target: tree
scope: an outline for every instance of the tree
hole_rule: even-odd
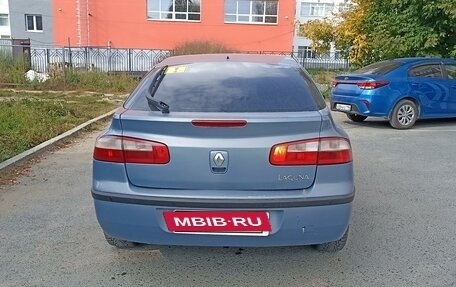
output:
[[[370,56],[371,46],[368,41],[368,34],[364,26],[366,15],[373,0],[353,0],[353,6],[349,10],[342,12],[335,16],[333,21],[327,20],[315,20],[307,22],[301,25],[300,31],[300,35],[310,39],[311,43],[312,49],[316,50],[321,53],[325,53],[329,51],[332,41],[336,48],[341,51],[343,56],[348,57],[353,64],[358,65],[362,65],[370,61],[372,57]]]
[[[365,19],[373,0],[354,0],[353,5],[349,10],[342,12],[336,16],[335,20],[337,24],[335,25],[334,30],[335,45],[338,50],[342,51],[342,54],[348,58],[355,65],[361,66],[370,62],[372,57],[371,53],[372,49],[371,45],[368,40],[369,31],[365,28]]]
[[[326,19],[322,20],[312,20],[300,25],[300,29],[299,34],[311,40],[311,46],[312,50],[317,52],[319,54],[324,54],[329,52],[331,44],[334,40],[334,27],[333,23]]]
[[[456,0],[354,0],[352,8],[336,16],[333,23],[327,20],[319,21],[311,21],[302,25],[301,33],[312,41],[312,48],[321,51],[329,50],[330,44],[333,40],[336,48],[344,52],[353,64],[361,66],[380,60],[401,57],[430,56],[456,57]]]
[[[365,16],[363,24],[364,28],[368,31],[370,44],[372,49],[381,59],[399,57],[422,56],[439,56],[448,57],[452,55],[456,57],[456,0],[373,0]]]

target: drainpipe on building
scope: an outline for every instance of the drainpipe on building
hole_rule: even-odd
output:
[[[90,17],[92,16],[90,12],[89,5],[89,0],[86,0],[86,15],[87,13],[86,19],[87,37],[87,46],[90,46]]]

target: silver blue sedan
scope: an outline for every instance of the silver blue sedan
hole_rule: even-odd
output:
[[[270,246],[312,245],[323,251],[339,251],[346,244],[354,194],[353,169],[351,147],[347,134],[335,124],[321,94],[307,73],[291,57],[274,55],[213,54],[173,57],[167,58],[150,71],[114,116],[110,125],[98,138],[94,148],[92,193],[97,217],[109,244],[119,247],[131,247],[139,244],[259,247]]]

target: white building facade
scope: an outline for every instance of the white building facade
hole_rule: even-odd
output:
[[[0,39],[11,39],[10,16],[8,0],[0,0]]]
[[[300,25],[301,25],[311,20],[316,20],[331,19],[338,13],[346,10],[350,8],[351,4],[350,0],[297,0],[296,5],[296,24],[293,42],[293,51],[300,59],[307,58],[315,58],[316,54],[311,50],[311,41],[303,36],[299,36]],[[339,56],[333,45],[331,48],[330,54],[326,57],[337,59]]]

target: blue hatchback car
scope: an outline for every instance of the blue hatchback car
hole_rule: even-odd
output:
[[[346,113],[349,119],[355,122],[362,122],[368,117],[383,117],[387,119],[392,127],[398,129],[407,129],[412,127],[417,119],[437,118],[456,117],[456,60],[439,58],[402,58],[374,63],[350,74],[341,75],[336,77],[332,84],[331,99],[331,110]]]
[[[151,70],[115,114],[109,127],[96,140],[93,157],[93,181],[92,190],[97,218],[109,244],[119,247],[131,247],[139,243],[165,245],[222,246],[261,247],[266,246],[311,245],[322,251],[339,251],[346,243],[354,193],[352,154],[349,138],[345,132],[335,124],[321,94],[307,73],[290,57],[273,55],[213,54],[172,57],[166,59]]]

